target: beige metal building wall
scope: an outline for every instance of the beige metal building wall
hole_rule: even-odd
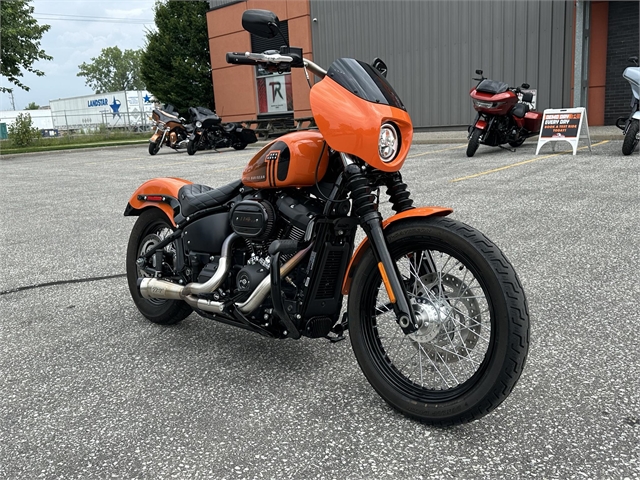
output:
[[[317,63],[326,67],[337,57],[353,57],[368,61],[379,55],[389,66],[388,78],[406,105],[416,127],[468,125],[474,116],[468,92],[475,83],[472,79],[475,69],[482,68],[486,77],[516,85],[527,82],[537,90],[537,107],[541,109],[570,107],[573,19],[573,1],[489,1],[481,0],[453,1],[426,1],[384,0],[362,1],[310,0],[311,23],[314,58]]]

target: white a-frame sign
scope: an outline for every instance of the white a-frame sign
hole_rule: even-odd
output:
[[[557,109],[548,109],[544,110],[542,123],[536,151],[537,156],[542,146],[549,142],[566,141],[571,144],[574,156],[576,154],[580,138],[587,138],[590,152],[591,150],[591,141],[589,133],[586,110],[584,107],[579,108]],[[582,135],[583,125],[586,131],[586,135]],[[555,152],[555,143],[553,143],[553,148]]]

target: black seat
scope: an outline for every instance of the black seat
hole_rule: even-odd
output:
[[[200,210],[221,205],[235,197],[242,186],[242,181],[238,180],[224,186],[216,189],[200,184],[188,184],[181,187],[178,193],[178,198],[181,208],[182,215],[186,217]]]
[[[493,94],[497,94],[506,92],[509,88],[507,84],[503,82],[491,80],[489,79],[485,79],[476,87],[476,91],[481,92]]]
[[[528,105],[522,103],[518,103],[513,107],[511,112],[513,116],[520,118],[523,118],[525,115],[530,109]]]

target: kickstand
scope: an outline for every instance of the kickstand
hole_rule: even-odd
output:
[[[516,151],[516,149],[515,148],[511,148],[503,146],[504,145],[499,145],[499,147],[505,150],[515,153]]]

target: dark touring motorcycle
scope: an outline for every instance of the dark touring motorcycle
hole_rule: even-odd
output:
[[[149,154],[153,155],[157,154],[161,147],[166,144],[169,147],[176,150],[187,147],[187,138],[188,132],[183,119],[179,114],[171,105],[167,105],[161,109],[157,108],[153,109],[151,118],[156,130],[149,141]]]
[[[227,53],[228,63],[251,65],[261,63],[276,69],[303,68],[321,78],[310,90],[310,104],[319,129],[286,134],[265,146],[250,161],[240,179],[217,189],[176,178],[155,178],[141,185],[130,199],[124,215],[138,217],[131,233],[126,259],[129,290],[139,311],[152,322],[166,325],[178,323],[194,311],[202,316],[278,339],[327,338],[337,342],[349,328],[353,351],[366,378],[387,403],[408,416],[433,425],[451,425],[475,420],[493,410],[508,396],[523,371],[529,343],[529,316],[524,290],[510,262],[495,244],[474,228],[447,217],[453,210],[442,207],[415,207],[399,171],[410,149],[413,127],[404,105],[380,71],[386,71],[383,61],[376,62],[377,69],[356,59],[338,58],[327,71],[302,56],[302,49],[285,46],[277,54]],[[241,18],[245,30],[270,39],[279,33],[277,16],[265,10],[246,10]],[[379,210],[380,188],[385,188],[395,214],[384,220]],[[367,238],[353,252],[357,226],[362,227]],[[346,313],[340,316],[344,295],[348,295]]]
[[[467,157],[473,157],[480,143],[490,146],[501,146],[508,143],[512,148],[520,147],[528,137],[539,135],[543,114],[530,108],[528,104],[533,101],[533,94],[529,92],[522,92],[520,88],[529,89],[529,84],[523,83],[521,87],[509,87],[506,83],[485,78],[482,70],[475,70],[480,77],[473,79],[479,82],[470,92],[474,109],[478,112],[473,123],[469,128],[469,140],[466,152]],[[523,95],[520,102],[518,95]]]
[[[190,107],[189,112],[192,123],[192,130],[188,136],[187,153],[191,155],[195,154],[197,150],[231,147],[237,150],[243,150],[249,144],[258,142],[255,133],[252,129],[243,128],[241,124],[235,123],[222,123],[221,119],[215,112],[203,107]]]
[[[622,152],[625,155],[631,155],[640,141],[640,69],[637,56],[632,56],[627,60],[635,66],[630,66],[625,69],[622,76],[629,82],[632,90],[631,113],[626,117],[621,117],[617,119],[616,125],[623,131],[624,137]]]

